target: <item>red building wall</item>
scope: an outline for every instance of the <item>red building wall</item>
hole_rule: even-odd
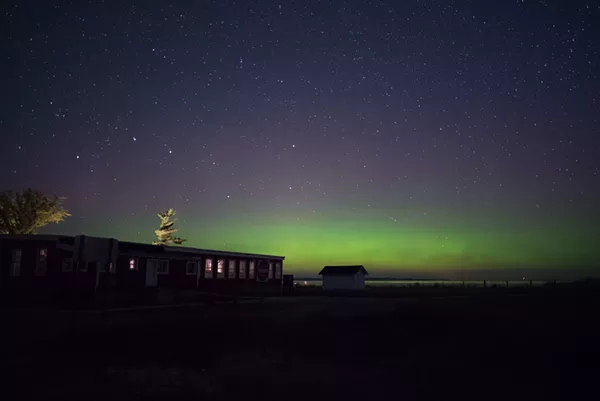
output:
[[[74,245],[64,242],[68,237],[59,240],[33,239],[24,240],[5,238],[0,239],[0,284],[4,290],[8,288],[22,294],[70,294],[74,291],[93,294],[96,290],[105,292],[118,291],[127,292],[146,291],[146,264],[149,258],[169,261],[169,274],[158,274],[158,288],[178,290],[198,290],[204,292],[217,292],[241,294],[279,293],[282,287],[283,268],[279,279],[274,278],[265,283],[259,283],[256,279],[259,259],[266,260],[283,265],[283,261],[266,258],[239,257],[220,255],[202,255],[196,252],[167,252],[157,247],[156,254],[151,254],[155,249],[151,246],[140,244],[142,253],[135,255],[137,244],[129,244],[133,252],[118,254],[113,271],[98,271],[104,267],[95,264],[86,265],[87,269],[77,265],[78,255],[68,249]],[[35,276],[36,257],[38,248],[47,248],[46,274],[42,276]],[[13,278],[10,273],[13,249],[22,249],[20,276]],[[186,274],[187,261],[194,261],[198,266],[199,271],[196,276]],[[205,278],[205,263],[208,258],[212,260],[212,278]],[[62,272],[62,262],[66,259],[73,260],[72,272]],[[240,261],[246,260],[245,279],[239,279]],[[218,259],[224,260],[222,279],[217,275]],[[255,260],[255,274],[253,278],[249,278],[249,266],[251,260]],[[229,260],[234,261],[235,277],[229,278]],[[135,269],[130,269],[130,258],[136,259]]]
[[[95,284],[95,270],[84,272],[78,272],[74,263],[72,272],[62,272],[62,263],[64,259],[73,259],[72,251],[59,248],[57,240],[34,240],[2,239],[0,247],[1,251],[2,281],[3,286],[11,291],[23,296],[39,296],[54,295],[77,288],[94,290]],[[47,253],[45,274],[36,276],[35,272],[38,259],[38,253],[40,249],[46,249]],[[20,273],[17,277],[12,275],[13,263],[13,251],[21,249],[21,262]]]

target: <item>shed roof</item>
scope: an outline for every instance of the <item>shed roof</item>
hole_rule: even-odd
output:
[[[363,274],[368,275],[367,271],[363,265],[350,265],[348,266],[326,266],[320,271],[319,275],[336,276],[354,275],[362,271]]]

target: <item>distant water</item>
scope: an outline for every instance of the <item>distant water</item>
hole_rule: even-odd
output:
[[[413,286],[430,287],[438,286],[441,287],[455,287],[459,286],[474,287],[484,287],[484,281],[480,280],[476,281],[472,280],[466,281],[434,280],[392,280],[366,280],[365,285],[373,287],[409,287]],[[550,281],[538,281],[520,280],[507,281],[487,280],[485,284],[489,287],[506,287],[508,283],[508,287],[527,286],[531,284],[534,286],[538,286],[550,283]],[[295,285],[300,286],[322,286],[322,281],[319,279],[308,279],[304,280],[300,279],[294,281]]]

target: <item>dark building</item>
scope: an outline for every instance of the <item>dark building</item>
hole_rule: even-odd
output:
[[[293,295],[294,291],[294,275],[292,274],[284,274],[283,277],[282,289],[283,289],[282,293],[285,295]]]
[[[0,287],[3,293],[18,296],[54,295],[59,296],[76,292],[92,296],[98,293],[133,293],[155,288],[176,291],[189,290],[207,292],[227,293],[280,292],[282,287],[284,257],[278,256],[219,251],[177,246],[159,246],[121,241],[114,239],[83,236],[26,235],[22,236],[0,236]]]
[[[325,266],[319,273],[322,277],[323,290],[356,290],[365,288],[365,278],[368,274],[367,270],[361,265],[352,265],[350,266]]]

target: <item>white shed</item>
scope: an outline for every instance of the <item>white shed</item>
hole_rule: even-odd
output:
[[[363,265],[354,265],[352,266],[325,266],[319,274],[322,278],[323,290],[350,290],[365,289],[365,277],[368,273]]]

